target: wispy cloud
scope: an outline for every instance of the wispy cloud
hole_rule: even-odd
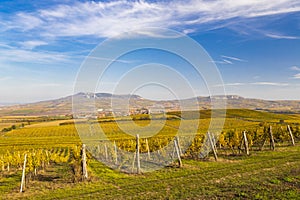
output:
[[[268,33],[265,34],[265,35],[271,38],[278,39],[300,39],[300,37],[293,36],[281,35],[274,34]]]
[[[59,62],[66,61],[70,58],[66,55],[61,53],[45,51],[34,51],[33,48],[37,47],[35,46],[45,45],[48,43],[41,41],[26,41],[24,42],[20,42],[18,43],[21,47],[12,46],[8,44],[4,43],[0,43],[0,62],[2,65],[1,64],[0,68],[8,68],[4,65],[11,62],[34,63],[54,63]]]
[[[175,28],[187,33],[198,31],[192,27],[195,25],[213,23],[236,18],[251,18],[300,11],[300,2],[297,0],[281,0],[277,1],[263,0],[256,1],[242,0],[237,1],[231,0],[218,0],[214,1],[200,0],[178,1],[156,1],[154,2],[142,1],[116,0],[118,1],[96,2],[92,1],[82,2],[77,2],[71,5],[63,4],[49,8],[40,10],[33,12],[21,12],[14,16],[11,21],[4,30],[11,29],[18,29],[24,31],[39,31],[42,35],[55,36],[80,36],[91,35],[99,37],[110,37],[125,31],[129,31],[133,29],[142,29],[146,27],[154,27]],[[294,39],[294,37],[274,34],[269,34],[269,37],[277,38]]]
[[[4,43],[0,43],[0,47],[3,48],[10,49],[12,49],[15,48],[9,45]]]
[[[119,59],[113,59],[101,57],[98,57],[88,56],[89,59],[100,60],[109,61],[114,62],[125,63],[126,64],[136,62],[136,61],[125,60]]]
[[[30,41],[20,42],[21,46],[25,49],[34,49],[36,47],[45,45],[49,44],[47,42],[38,40],[34,40]]]
[[[300,73],[298,73],[292,76],[294,77],[292,78],[296,79],[300,79]]]
[[[56,83],[39,83],[41,84],[36,84],[33,86],[40,87],[57,87],[62,86],[62,84]]]
[[[19,29],[25,31],[30,30],[34,28],[42,25],[43,24],[43,20],[40,18],[31,14],[23,12],[19,12],[21,13],[16,14],[16,16],[14,16],[10,24],[9,23],[10,28],[15,29]],[[16,22],[20,24],[18,24],[14,23]]]
[[[208,61],[216,64],[228,64],[228,63],[222,60],[211,60],[213,61]]]
[[[0,61],[5,62],[16,62],[27,63],[25,62],[32,63],[41,63],[45,64],[49,63],[70,62],[71,62],[70,58],[68,55],[56,52],[42,51],[34,51],[30,49],[22,49],[14,47],[8,47],[6,48],[0,48]]]
[[[270,86],[289,86],[289,83],[285,83],[271,82],[253,82],[255,83],[251,83],[249,84],[255,85]]]
[[[229,60],[225,59],[223,59],[223,62],[229,64],[233,64],[233,62]]]
[[[228,83],[224,85],[226,86],[240,86],[245,85],[245,83],[241,83],[237,82],[238,83]]]
[[[245,83],[236,82],[234,83],[225,83],[221,85],[215,85],[215,87],[220,87],[233,86],[242,86],[247,84]]]
[[[300,67],[296,66],[292,66],[291,68],[290,66],[290,70],[300,72]],[[300,73],[296,73],[298,74],[295,74],[290,78],[295,79],[300,79]]]
[[[246,60],[242,59],[236,57],[228,56],[221,55],[221,60],[218,60],[210,61],[217,64],[230,64],[230,65],[234,64],[234,61],[243,62],[247,62]]]
[[[215,87],[227,87],[244,86],[254,85],[259,86],[270,86],[283,87],[290,86],[290,84],[289,83],[273,82],[255,82],[245,83],[239,82],[236,82],[232,83],[225,83],[222,85],[215,85]],[[300,75],[299,73],[299,77],[300,79]]]
[[[221,57],[226,59],[235,60],[233,61],[247,62],[246,60],[235,57],[222,55]]]
[[[300,67],[296,66],[292,66],[290,69],[294,71],[300,71]]]

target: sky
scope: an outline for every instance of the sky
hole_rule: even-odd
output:
[[[21,0],[1,0],[0,5],[0,103],[12,102],[24,103],[57,98],[69,95],[73,93],[74,84],[80,67],[90,52],[105,40],[121,35],[126,32],[154,27],[170,29],[189,36],[205,49],[218,69],[223,80],[226,93],[252,98],[271,99],[277,100],[281,99],[300,100],[300,0],[210,0],[173,0],[154,1],[140,0],[91,1],[51,0],[47,1]],[[197,95],[202,96],[210,95],[202,81],[196,81],[191,68],[188,64],[165,53],[153,50],[145,50],[125,55],[106,72],[103,87],[98,87],[99,92],[113,92],[113,87],[118,81],[125,69],[129,69],[139,65],[153,62],[168,65],[184,75],[186,79],[191,81]],[[162,99],[170,97],[165,95],[167,90],[155,87],[149,87],[139,92],[147,98]],[[211,87],[223,87],[220,85],[215,85]],[[162,34],[155,37],[166,37]]]

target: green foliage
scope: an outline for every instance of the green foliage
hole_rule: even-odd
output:
[[[136,114],[138,115],[134,115],[130,116],[132,117],[132,120],[150,120],[151,118],[152,117],[148,114]]]
[[[21,170],[23,166],[25,154],[27,154],[26,170],[26,174],[29,175],[28,179],[34,178],[38,173],[40,170],[44,170],[46,166],[50,165],[52,163],[68,163],[70,159],[70,152],[69,148],[62,148],[58,149],[53,149],[49,150],[45,149],[34,149],[28,150],[21,152],[19,151],[15,152],[11,152],[7,151],[4,155],[0,155],[0,167],[1,165],[0,171],[12,171],[10,170],[16,171]]]
[[[13,130],[17,128],[17,126],[16,125],[12,125],[12,126],[7,128],[3,128],[1,132],[8,132]]]
[[[296,137],[299,139],[300,139],[300,130],[299,126],[295,126],[297,127],[293,128],[293,133],[295,136]]]

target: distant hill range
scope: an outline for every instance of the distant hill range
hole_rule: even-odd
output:
[[[132,111],[144,108],[157,112],[164,111],[180,110],[180,102],[177,100],[170,100],[158,101],[145,99],[137,95],[117,95],[106,93],[79,93],[77,94],[57,99],[44,101],[33,103],[17,105],[5,106],[0,107],[0,116],[4,116],[11,115],[9,116],[26,115],[30,116],[35,115],[72,115],[72,99],[80,109],[84,110],[90,108],[96,109],[100,113],[111,112],[113,107],[113,111],[117,111],[125,115],[123,105],[127,105],[129,101],[129,109]],[[300,101],[290,100],[272,101],[266,100],[245,98],[235,95],[229,95],[225,96],[201,97],[181,100],[187,108],[191,110],[196,109],[211,109],[211,100],[223,101],[227,101],[227,108],[235,109],[242,109],[240,108],[286,113],[300,113]],[[113,106],[110,105],[113,100]]]

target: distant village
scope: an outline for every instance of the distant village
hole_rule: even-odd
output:
[[[81,114],[76,116],[76,118],[95,118],[93,119],[99,118],[103,118],[115,116],[129,116],[143,114],[162,114],[168,111],[175,110],[178,108],[176,107],[175,109],[174,105],[170,106],[166,108],[164,106],[160,105],[153,105],[153,106],[137,108],[131,108],[128,110],[127,111],[123,109],[113,108],[115,109],[109,108],[101,108],[97,109],[97,112],[95,116],[95,113],[90,114],[84,113]]]

